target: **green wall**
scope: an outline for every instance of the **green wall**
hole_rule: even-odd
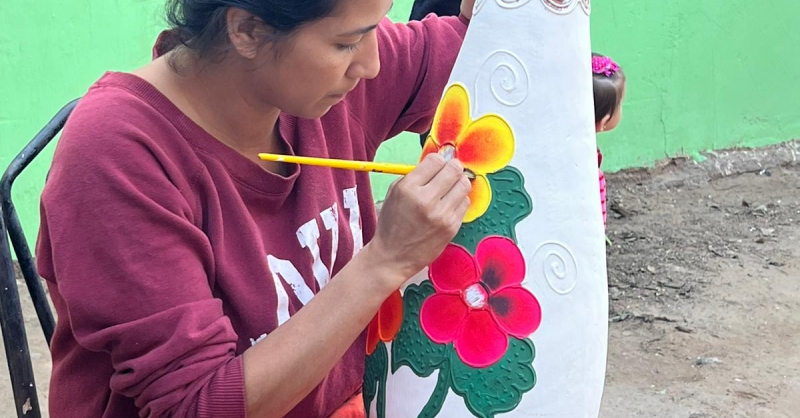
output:
[[[0,0],[0,168],[2,172],[22,148],[64,104],[84,94],[88,87],[107,70],[130,70],[148,61],[152,44],[163,21],[163,0]],[[38,199],[54,148],[51,144],[17,180],[13,189],[15,202],[29,241],[33,244],[38,228]]]
[[[680,0],[623,2],[611,0],[593,1],[592,33],[594,50],[614,56],[628,75],[628,89],[622,125],[616,131],[599,135],[598,140],[605,157],[604,168],[615,171],[626,167],[648,165],[655,160],[679,154],[696,155],[699,151],[744,146],[760,146],[800,138],[800,3],[794,0],[754,1],[739,0],[717,1]]]
[[[605,154],[604,169],[612,172],[626,167],[649,165],[656,160],[679,154],[697,155],[700,151],[738,146],[757,146],[800,138],[800,59],[799,2],[787,0],[760,2],[740,0],[698,2],[692,0],[622,2],[613,0],[594,0],[592,26],[594,49],[613,56],[623,67],[629,78],[623,123],[616,131],[600,135],[599,142]],[[162,25],[163,0],[0,0],[0,167],[4,169],[16,153],[64,103],[82,94],[105,70],[129,70],[148,62],[152,42]],[[52,151],[50,146],[39,161],[24,173],[15,186],[15,198],[30,239],[38,228],[38,197]],[[416,135],[405,134],[387,143],[378,156],[378,160],[413,163],[420,153]],[[412,0],[397,0],[390,15],[395,21],[407,18]],[[381,198],[392,178],[375,175],[375,196]]]

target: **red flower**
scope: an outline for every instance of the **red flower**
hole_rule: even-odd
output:
[[[541,321],[541,309],[536,297],[521,285],[526,270],[523,255],[511,239],[492,235],[479,243],[474,257],[463,247],[450,243],[443,253],[429,268],[429,276],[437,292],[425,300],[421,308],[420,317],[422,329],[432,341],[443,344],[453,342],[456,353],[465,364],[477,368],[489,366],[502,358],[509,345],[508,335],[525,339],[538,329]]]
[[[367,355],[371,355],[378,346],[379,341],[389,342],[392,341],[401,328],[403,313],[403,302],[402,297],[399,291],[395,291],[383,304],[370,323],[368,327],[367,336],[367,345],[366,349]]]

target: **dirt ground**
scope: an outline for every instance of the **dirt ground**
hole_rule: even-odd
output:
[[[661,418],[788,418],[800,416],[800,276],[800,166],[794,164],[770,168],[763,160],[753,162],[754,153],[724,155],[714,162],[706,162],[703,169],[686,160],[674,160],[654,170],[630,171],[609,176],[611,207],[608,234],[613,243],[608,252],[610,308],[610,332],[607,382],[601,413],[602,418],[656,417]],[[41,403],[46,404],[50,359],[32,309],[25,310]],[[5,360],[0,363],[0,417],[14,417]],[[794,150],[777,149],[795,160]],[[751,161],[745,165],[738,159],[743,155]]]
[[[609,418],[653,417],[678,418],[744,417],[785,418],[800,416],[800,208],[800,167],[771,168],[700,182],[660,181],[674,174],[650,175],[623,174],[609,179],[614,218],[609,223],[609,234],[614,246],[609,249],[610,335],[608,375],[601,416]]]

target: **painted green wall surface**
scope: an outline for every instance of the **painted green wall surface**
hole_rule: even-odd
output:
[[[88,87],[107,70],[130,70],[147,62],[151,55],[151,47],[163,23],[164,0],[0,0],[0,170],[4,171],[10,162],[27,143],[64,104],[84,94]],[[52,143],[17,180],[13,189],[13,197],[29,242],[34,243],[38,228],[38,200],[54,148]]]
[[[740,0],[699,2],[690,0],[624,2],[616,0],[597,0],[593,2],[592,31],[594,50],[614,56],[629,77],[623,124],[616,131],[599,135],[599,144],[605,154],[604,167],[609,172],[632,166],[646,166],[656,160],[679,154],[695,155],[704,150],[743,146],[758,146],[800,138],[800,33],[800,3],[789,0],[775,0],[769,3]],[[0,168],[5,169],[9,161],[62,105],[79,96],[106,70],[129,70],[148,62],[154,37],[163,26],[163,0],[1,0],[0,5]],[[14,198],[31,241],[38,227],[38,198],[52,153],[52,146],[16,181]],[[420,149],[417,135],[404,134],[388,142],[379,152],[377,160],[410,163],[416,162]],[[397,0],[389,17],[400,22],[407,18],[412,0]],[[374,197],[381,199],[393,177],[374,175]]]
[[[629,79],[623,122],[617,131],[599,135],[598,142],[604,153],[604,168],[614,171],[627,167],[649,165],[655,160],[679,154],[695,155],[700,151],[743,146],[754,147],[800,138],[800,3],[790,0],[778,0],[771,2],[682,0],[625,2],[610,0],[593,1],[592,32],[594,50],[611,55],[622,65]]]

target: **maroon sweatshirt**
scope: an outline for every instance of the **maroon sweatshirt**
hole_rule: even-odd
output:
[[[73,113],[58,145],[41,203],[41,228],[37,251],[40,274],[47,280],[59,318],[52,344],[53,369],[49,401],[51,416],[61,418],[205,417],[246,418],[242,353],[296,313],[358,252],[375,231],[376,217],[368,174],[314,167],[295,167],[288,178],[274,175],[220,142],[191,121],[152,85],[129,73],[108,73],[92,86]],[[384,20],[377,29],[382,70],[378,78],[364,81],[321,119],[307,120],[281,114],[279,130],[292,154],[371,161],[381,142],[405,130],[421,132],[429,126],[465,33],[466,23],[456,18],[432,18],[404,26]],[[365,346],[364,337],[358,339],[322,383],[286,416],[299,418],[326,417],[361,389]]]

